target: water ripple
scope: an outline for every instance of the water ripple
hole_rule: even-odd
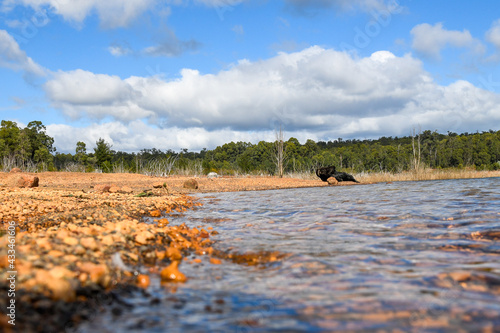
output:
[[[279,251],[290,255],[284,260],[264,268],[241,266],[228,261],[215,268],[209,265],[185,266],[185,274],[196,277],[177,289],[177,295],[187,300],[187,305],[176,313],[186,319],[174,319],[170,325],[163,323],[145,331],[165,328],[191,331],[252,332],[390,331],[395,330],[420,332],[467,331],[498,331],[500,326],[500,178],[489,179],[411,182],[345,187],[336,187],[199,195],[204,206],[175,219],[171,223],[212,226],[218,232],[216,248],[236,251]],[[159,288],[154,291],[160,299],[167,299],[168,293]],[[223,301],[220,309],[213,305],[214,297]],[[148,317],[158,312],[147,308]]]

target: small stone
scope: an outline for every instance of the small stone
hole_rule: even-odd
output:
[[[95,192],[104,193],[109,191],[111,187],[110,185],[100,184],[96,185],[94,187]]]
[[[49,271],[49,274],[53,276],[55,278],[74,278],[76,274],[73,272],[64,267],[60,266],[56,266]]]
[[[98,247],[97,243],[93,237],[87,237],[80,239],[80,244],[84,247],[90,250],[94,251],[98,249]]]
[[[160,274],[163,281],[181,282],[185,282],[187,279],[185,275],[178,270],[179,261],[174,261],[167,267],[162,270]]]
[[[163,226],[168,225],[169,223],[168,219],[164,218],[159,220],[158,221],[158,225]]]
[[[65,254],[61,251],[57,250],[50,250],[47,255],[50,256],[55,257],[55,258],[63,256]]]
[[[331,185],[337,185],[338,183],[337,179],[333,177],[331,177],[327,179],[328,184]]]
[[[53,298],[62,300],[66,302],[73,302],[76,298],[76,293],[72,286],[70,282],[62,278],[57,279],[51,279],[46,282],[46,286],[51,290]]]
[[[122,186],[119,192],[122,193],[132,193],[133,191],[133,189],[127,186]]]
[[[160,210],[154,210],[150,212],[150,216],[153,217],[161,217],[162,215]]]
[[[222,263],[220,259],[214,258],[210,258],[210,263],[216,265],[220,265]]]
[[[114,185],[110,187],[109,190],[110,193],[117,193],[122,189],[119,187]]]
[[[194,179],[189,179],[184,182],[183,187],[187,189],[198,189],[199,187],[198,182]]]
[[[139,233],[135,236],[135,241],[140,244],[147,244],[148,242],[148,240],[156,238],[154,237],[156,236],[152,233],[148,231],[144,231]]]
[[[142,288],[147,288],[150,284],[150,280],[149,276],[144,274],[139,274],[137,278],[137,285]]]
[[[113,245],[114,243],[113,237],[110,235],[106,235],[101,238],[101,243],[105,245]]]
[[[65,237],[63,240],[64,243],[68,245],[73,246],[77,245],[79,242],[77,238],[71,237]]]
[[[52,247],[50,242],[47,238],[43,237],[44,238],[39,238],[35,241],[37,246],[41,249],[43,249],[50,250]]]
[[[73,253],[77,255],[84,255],[86,252],[85,248],[83,246],[79,245],[78,245],[73,249]]]
[[[80,270],[85,273],[89,274],[90,278],[91,281],[104,287],[107,287],[110,281],[110,277],[108,275],[108,270],[106,266],[104,265],[98,265],[88,262],[79,265]]]
[[[0,257],[0,268],[5,268],[9,266],[8,257],[8,255],[3,255],[1,256]]]
[[[69,281],[64,278],[60,276],[62,271],[54,271],[54,273],[57,277],[45,270],[38,270],[35,274],[35,282],[46,287],[51,291],[51,295],[53,299],[60,300],[58,299],[68,302],[75,300],[76,294]]]
[[[176,248],[173,247],[169,247],[166,252],[166,255],[169,259],[174,260],[180,260],[182,259],[182,255],[180,251]]]

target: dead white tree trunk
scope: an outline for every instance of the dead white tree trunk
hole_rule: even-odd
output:
[[[413,163],[413,169],[416,173],[420,170],[421,166],[421,132],[420,127],[418,133],[416,133],[416,129],[414,128],[413,127],[411,135],[412,139]],[[417,148],[415,145],[415,141],[417,141]]]
[[[274,159],[276,166],[278,176],[281,178],[283,177],[286,159],[287,158],[285,142],[284,141],[284,133],[282,125],[281,124],[278,131],[277,129],[275,133],[276,137],[276,140],[274,144]]]

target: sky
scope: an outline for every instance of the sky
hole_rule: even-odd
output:
[[[43,122],[59,153],[74,153],[77,141],[84,141],[90,151],[101,137],[119,151],[135,152],[149,148],[198,151],[204,148],[211,149],[228,142],[274,141],[277,129],[282,126],[286,138],[294,137],[299,140],[374,139],[384,136],[407,136],[415,129],[457,133],[500,130],[500,12],[497,0],[464,1],[393,0],[72,0],[0,0],[0,119],[14,121],[22,128],[35,119]]]

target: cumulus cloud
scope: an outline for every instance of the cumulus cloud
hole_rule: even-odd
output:
[[[438,23],[433,26],[426,23],[415,26],[411,31],[413,37],[412,48],[419,53],[425,56],[436,59],[440,59],[440,54],[443,49],[448,46],[471,49],[470,50],[475,53],[483,53],[485,49],[480,41],[472,37],[469,31],[465,30],[461,31],[449,30],[444,29],[442,23]]]
[[[193,39],[185,41],[180,39],[176,36],[174,32],[166,27],[164,27],[160,30],[162,31],[161,38],[158,44],[153,46],[148,47],[143,50],[143,53],[150,56],[164,56],[171,57],[178,56],[186,52],[191,51],[196,51],[201,47],[201,43]]]
[[[133,121],[126,125],[116,121],[112,121],[99,124],[95,123],[86,127],[75,127],[63,124],[52,124],[47,126],[47,133],[55,139],[55,145],[60,152],[74,152],[78,141],[86,142],[87,151],[92,152],[96,142],[100,137],[112,144],[114,150],[131,152],[149,148],[155,148],[165,150],[172,149],[178,151],[185,148],[195,152],[205,148],[213,148],[231,141],[257,142],[262,140],[273,141],[275,137],[274,131],[258,132],[237,132],[226,129],[210,131],[200,127],[188,128],[161,128],[153,127],[141,121]],[[306,140],[304,133],[296,133],[299,140]]]
[[[125,0],[64,0],[3,0],[0,6],[0,10],[8,11],[13,9],[16,6],[27,6],[37,10],[43,7],[49,7],[57,14],[62,16],[66,20],[80,25],[89,15],[96,13],[99,17],[103,27],[110,28],[126,27],[139,16],[145,12],[156,7],[158,14],[164,15],[170,13],[171,10],[155,6],[174,5],[181,6],[187,2],[180,0]],[[194,0],[194,3],[219,9],[230,9],[246,0]],[[362,0],[365,1],[379,1],[377,0]]]
[[[96,119],[101,119],[110,116],[117,118],[123,121],[128,121],[139,118],[152,116],[151,112],[140,108],[135,101],[141,98],[140,93],[119,77],[101,74],[95,74],[87,71],[79,70],[66,72],[60,71],[53,74],[52,78],[44,84],[44,88],[47,95],[52,102],[54,107],[61,109],[67,115],[76,120],[83,115]]]
[[[15,40],[8,32],[4,30],[0,30],[0,67],[8,68],[12,70],[19,71],[24,71],[27,75],[45,76],[46,70],[42,67],[36,63],[29,57],[27,56],[25,52],[20,49],[19,44]]]
[[[487,32],[486,35],[486,40],[491,43],[498,49],[500,49],[500,20],[498,20],[494,22],[493,23],[491,27]]]
[[[381,135],[407,135],[412,126],[419,125],[427,129],[462,131],[486,130],[493,121],[500,121],[500,95],[480,89],[465,81],[459,81],[447,86],[439,86],[423,68],[421,61],[409,55],[398,57],[388,51],[381,51],[364,58],[354,58],[347,53],[315,46],[293,53],[281,53],[269,59],[253,62],[242,60],[228,69],[215,74],[203,74],[193,69],[183,69],[179,78],[167,80],[157,77],[130,77],[126,79],[83,71],[58,72],[44,87],[53,105],[72,117],[87,117],[101,119],[114,119],[113,124],[136,124],[137,118],[147,122],[155,130],[137,129],[137,137],[129,131],[126,136],[136,138],[129,143],[139,148],[149,141],[141,141],[140,135],[153,138],[163,136],[180,144],[183,137],[185,148],[211,147],[223,134],[221,141],[250,137],[249,133],[257,133],[261,136],[267,136],[281,123],[292,136],[307,136],[313,139],[330,139],[339,137],[377,137]],[[180,137],[171,138],[176,132]]]
[[[5,0],[3,3],[3,8],[8,10],[18,5],[30,6],[36,10],[44,6],[50,7],[58,14],[64,17],[66,20],[77,23],[82,23],[86,17],[95,11],[98,15],[103,26],[113,28],[126,26],[138,16],[155,5],[157,0],[129,0],[125,1],[119,0],[108,0],[104,1],[98,0],[11,0]]]
[[[127,45],[122,45],[118,43],[114,43],[114,44],[108,47],[108,51],[114,56],[118,57],[127,55],[132,54],[135,52]]]

